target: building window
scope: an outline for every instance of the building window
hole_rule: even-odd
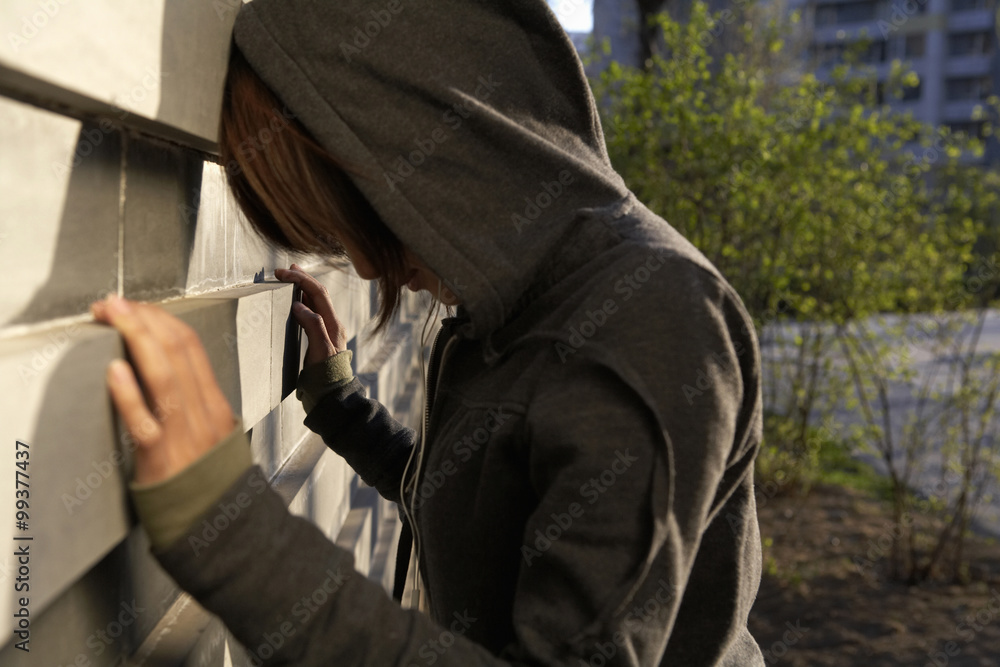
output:
[[[921,96],[922,82],[918,82],[917,86],[911,87],[904,86],[902,90],[902,96],[901,101],[906,102],[919,100]]]
[[[865,82],[864,86],[858,91],[856,96],[853,95],[849,98],[857,104],[866,105],[873,105],[880,106],[887,103],[886,89],[884,81],[878,81],[870,80]]]
[[[915,14],[926,14],[929,0],[894,0],[891,4],[882,5],[883,9],[881,14],[881,18],[890,20],[894,13],[898,16],[901,13],[907,16]]]
[[[956,12],[961,11],[980,10],[984,9],[991,10],[995,8],[995,0],[952,0],[951,5],[951,9]]]
[[[905,35],[904,53],[903,58],[916,58],[924,56],[925,46],[925,33]]]
[[[849,50],[856,52],[859,48],[856,42],[834,42],[822,44],[813,44],[812,51],[820,66],[829,66],[845,62],[845,53]],[[881,63],[887,61],[887,41],[880,40],[870,42],[866,48],[860,50],[857,54],[858,62],[869,64]]]
[[[831,66],[842,62],[845,43],[827,43],[825,44],[813,44],[811,48],[814,57],[816,58],[818,66]]]
[[[946,100],[985,100],[992,92],[992,79],[988,76],[980,76],[976,77],[962,77],[950,78],[946,80]]]
[[[984,121],[959,121],[946,123],[952,133],[962,132],[971,137],[984,138]]]
[[[887,42],[883,40],[884,41],[875,41],[870,43],[866,52],[862,57],[864,62],[871,63],[878,63],[886,61],[887,49]]]
[[[865,0],[853,2],[829,4],[820,4],[816,6],[815,23],[817,27],[859,22],[874,21],[877,17],[877,3],[873,0]]]
[[[948,47],[950,56],[986,55],[992,52],[993,44],[993,36],[992,31],[978,31],[974,32],[953,33],[949,35]]]

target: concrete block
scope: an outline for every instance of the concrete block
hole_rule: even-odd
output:
[[[131,441],[117,432],[111,402],[104,380],[106,364],[123,353],[118,335],[107,327],[80,323],[44,333],[0,340],[0,373],[9,380],[6,400],[0,402],[0,437],[9,449],[10,490],[14,489],[15,440],[28,444],[17,449],[28,453],[25,478],[28,506],[27,530],[15,529],[15,493],[6,493],[0,503],[8,520],[0,530],[0,539],[13,546],[15,537],[33,538],[22,542],[30,551],[30,612],[38,615],[61,593],[125,537],[131,526],[124,483],[130,473]],[[10,638],[14,619],[14,595],[0,597],[0,633]],[[0,585],[10,586],[15,567],[14,548],[0,552]]]
[[[118,333],[108,327],[85,323],[0,340],[0,367],[19,382],[15,400],[6,401],[0,411],[4,439],[29,442],[31,487],[41,489],[37,507],[32,494],[30,531],[38,544],[50,544],[33,563],[32,577],[38,576],[40,592],[32,591],[32,610],[63,638],[46,643],[46,664],[67,664],[81,653],[81,642],[92,665],[112,664],[122,656],[141,654],[149,663],[177,662],[197,640],[198,664],[238,663],[241,658],[230,648],[226,633],[175,587],[148,556],[145,535],[128,510],[125,481],[132,474],[126,448],[113,418],[113,408],[103,380],[106,364],[124,353]],[[166,302],[163,307],[195,328],[209,354],[217,380],[236,411],[253,430],[251,444],[255,459],[266,468],[273,486],[297,514],[309,517],[354,553],[358,570],[372,574],[373,543],[380,559],[376,576],[384,582],[389,545],[396,531],[384,501],[350,510],[347,500],[357,476],[312,433],[294,437],[286,422],[303,419],[297,397],[282,394],[280,380],[292,286],[268,282]],[[323,273],[342,318],[357,323],[367,317],[366,291],[352,288],[365,284],[348,274]],[[145,611],[99,654],[86,642],[95,632],[111,626],[121,603],[133,600]],[[378,372],[390,379],[389,365],[407,359],[404,343],[385,353]],[[0,573],[11,574],[10,555],[0,557]],[[9,598],[0,609],[6,619],[13,619]],[[7,538],[12,543],[13,531],[8,525]]]
[[[298,374],[303,365],[307,344],[307,337],[292,315],[294,285],[287,283],[280,283],[282,287],[272,290],[271,346],[273,350],[271,375],[272,383],[270,400],[272,405],[278,406],[287,396],[294,396],[297,385]]]
[[[301,266],[319,266],[320,259],[316,256],[290,252],[276,247],[260,238],[253,230],[231,196],[226,182],[224,169],[220,165],[207,161],[202,164],[201,179],[192,191],[191,201],[186,211],[187,216],[196,221],[194,239],[186,282],[187,293],[202,293],[225,287],[263,281],[274,281],[274,268],[287,268],[293,261]]]
[[[371,562],[368,577],[379,583],[390,593],[393,586],[396,550],[402,526],[398,512],[398,505],[380,496],[374,488],[361,484],[352,498],[352,509],[364,507],[370,508],[372,513]]]
[[[392,410],[397,398],[404,392],[410,374],[410,370],[414,365],[415,356],[413,338],[411,331],[412,325],[408,323],[398,323],[380,341],[382,346],[374,353],[369,355],[358,373],[359,379],[368,387],[371,396]]]
[[[405,384],[396,395],[393,407],[394,417],[399,421],[419,431],[421,423],[424,418],[424,384],[418,359],[414,358],[412,361],[413,365],[410,369],[408,378]]]
[[[32,586],[34,610],[39,611],[126,535],[130,524],[124,483],[130,473],[126,439],[117,435],[112,420],[113,408],[103,379],[107,362],[124,354],[117,331],[91,323],[78,324],[33,335],[0,340],[0,365],[7,377],[18,378],[17,399],[4,402],[0,414],[6,441],[28,442],[29,489],[39,488],[38,497],[31,493],[28,535],[45,544],[73,544],[73,550],[45,550],[32,571],[38,578],[37,592]],[[272,444],[282,441],[280,412],[271,410],[272,333],[271,308],[274,290],[290,290],[290,286],[274,283],[226,291],[227,298],[192,298],[166,303],[164,307],[197,330],[212,362],[217,381],[246,425],[265,421],[273,430],[256,429],[258,436]],[[276,460],[267,464],[286,493],[296,494],[326,448],[318,438],[305,439],[277,466]],[[344,478],[343,463],[331,463],[330,479]],[[0,558],[0,572],[11,573],[10,554]],[[14,528],[7,526],[8,539],[14,538]],[[261,446],[255,446],[255,456],[261,460]]]
[[[181,593],[169,608],[160,615],[156,626],[145,635],[141,646],[133,655],[133,661],[140,664],[181,664],[179,656],[187,656],[183,665],[248,665],[246,653],[216,618],[209,615],[186,594]],[[337,484],[347,466],[327,451],[321,441],[316,437],[305,440],[273,473],[268,475],[271,486],[287,503],[291,502],[293,513],[310,517],[324,515],[328,518],[338,514],[347,515],[346,503],[337,503]],[[272,414],[254,427],[254,437],[274,437],[262,425],[276,420]]]
[[[201,177],[196,191],[192,193],[189,206],[185,208],[185,220],[193,221],[194,237],[185,280],[185,292],[190,294],[207,292],[227,287],[229,272],[228,267],[231,248],[229,237],[231,232],[232,220],[238,213],[236,206],[226,190],[221,167],[206,161],[201,164]]]
[[[129,139],[127,146],[123,229],[124,265],[124,295],[129,298],[144,300],[158,300],[184,294],[188,275],[188,264],[194,244],[196,218],[189,213],[197,203],[192,200],[198,189],[202,173],[202,161],[194,152],[141,139]]]
[[[0,230],[0,260],[10,280],[0,296],[0,326],[38,323],[43,320],[86,312],[90,302],[118,289],[119,276],[118,257],[119,197],[121,138],[118,132],[102,133],[93,123],[84,123],[0,97]]]
[[[274,476],[282,463],[289,453],[283,451],[282,445],[284,441],[280,414],[280,410],[273,410],[249,429],[252,459],[261,467],[268,479]]]
[[[296,254],[277,248],[259,237],[252,229],[233,201],[226,205],[231,207],[235,213],[226,217],[227,231],[229,242],[229,253],[226,266],[226,285],[235,285],[250,282],[259,282],[264,279],[275,280],[274,268],[286,268],[293,262],[312,261],[312,257],[300,254]]]
[[[408,322],[417,322],[420,324],[415,328],[419,337],[420,330],[431,304],[431,298],[427,293],[421,292],[414,293],[407,289],[404,292],[400,310],[401,320]]]
[[[401,533],[402,525],[398,518],[385,515],[377,523],[378,528],[372,553],[370,570],[368,574],[369,578],[381,584],[387,593],[391,594],[394,585],[396,552]],[[395,503],[389,503],[395,508]]]
[[[331,540],[339,532],[346,519],[349,510],[348,497],[345,481],[344,469],[348,464],[341,458],[328,449],[320,458],[306,482],[289,505],[289,512],[308,519],[319,527]]]
[[[197,329],[211,361],[219,383],[234,409],[241,415],[246,426],[255,424],[266,416],[276,404],[272,405],[271,377],[274,354],[281,355],[281,350],[274,350],[271,345],[272,325],[272,290],[288,289],[284,283],[264,283],[226,290],[164,303],[163,307]]]
[[[88,665],[102,667],[120,664],[122,659],[135,653],[140,644],[149,646],[148,639],[160,619],[174,620],[172,637],[164,638],[157,634],[159,652],[157,657],[162,659],[166,644],[182,635],[171,611],[183,597],[170,578],[162,571],[149,553],[145,535],[137,526],[129,535],[94,566],[65,590],[41,614],[32,611],[30,653],[17,650],[10,642],[0,652],[0,664],[12,667],[30,667],[36,665]],[[190,650],[190,639],[182,654]]]
[[[337,545],[351,552],[354,556],[356,571],[368,577],[371,565],[372,510],[368,507],[353,508],[349,513],[346,520],[341,528],[336,540]]]
[[[87,2],[11,0],[0,5],[0,24],[10,28],[0,44],[0,83],[16,91],[89,112],[105,113],[119,121],[210,151],[215,141],[232,26],[240,1],[230,0],[208,3],[197,0],[158,0],[140,3],[125,3],[106,0]]]
[[[326,453],[327,448],[319,436],[314,435],[303,440],[279,466],[274,475],[269,478],[269,482],[276,492],[281,495],[286,505],[290,504],[300,490],[307,482],[313,470],[322,456]]]
[[[282,436],[282,440],[275,448],[275,457],[283,461],[294,448],[298,447],[305,438],[312,437],[312,433],[304,424],[306,414],[298,398],[293,394],[285,398],[279,406]]]
[[[211,616],[206,626],[196,635],[185,634],[183,637],[190,643],[195,642],[186,657],[161,663],[157,661],[152,665],[176,665],[184,667],[247,667],[251,664],[241,646],[232,636],[218,617]],[[137,658],[135,662],[141,665],[150,663],[139,663]]]
[[[383,507],[379,501],[380,497],[376,489],[365,484],[359,478],[357,487],[350,499],[350,505],[352,509],[366,507],[372,510],[372,521],[371,542],[369,547],[373,549],[378,539],[378,532],[380,524],[384,517],[381,511]]]

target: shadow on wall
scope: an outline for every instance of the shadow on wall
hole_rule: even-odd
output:
[[[121,602],[136,599],[135,586],[146,583],[132,572],[135,567],[142,568],[142,558],[132,559],[127,536],[136,521],[126,503],[123,480],[130,471],[130,453],[118,438],[114,446],[124,455],[124,460],[110,457],[112,450],[104,439],[112,422],[110,396],[94,391],[95,377],[103,384],[103,370],[109,355],[121,347],[107,335],[86,335],[68,348],[51,373],[46,373],[42,410],[32,431],[30,467],[30,550],[31,622],[30,653],[15,649],[11,640],[0,654],[0,664],[16,667],[40,664],[103,664],[119,651],[132,651],[142,618],[110,627],[116,638],[108,645],[95,633],[106,630],[121,613]],[[82,653],[89,662],[73,662]],[[74,497],[74,503],[66,504],[65,497]],[[160,595],[166,590],[159,581]]]
[[[79,133],[52,258],[51,273],[24,308],[5,324],[10,325],[32,323],[63,316],[87,313],[90,302],[122,289],[129,298],[163,298],[182,294],[195,238],[196,216],[184,217],[184,210],[197,210],[201,176],[200,160],[178,148],[157,146],[144,140],[132,138],[103,124],[84,122]],[[117,225],[102,224],[100,218],[118,210]],[[114,262],[103,254],[116,247]],[[102,238],[121,231],[121,238]],[[123,157],[126,173],[122,179]],[[113,188],[111,181],[121,184]],[[123,198],[124,206],[116,204]]]
[[[119,289],[132,298],[158,299],[183,294],[194,239],[201,186],[201,161],[196,154],[172,147],[160,147],[104,122],[83,121],[70,163],[60,166],[70,170],[63,212],[53,253],[51,274],[24,308],[4,324],[9,325],[34,323],[57,317],[86,313],[89,303]],[[216,62],[217,25],[205,25],[192,36],[191,16],[206,14],[202,0],[172,0],[163,3],[160,68],[153,85],[159,88],[159,107],[155,118],[171,124],[205,115],[207,109],[216,109],[191,84],[190,70],[192,62]],[[133,105],[155,92],[144,82],[116,101],[122,112],[110,118],[116,124],[128,126]],[[95,224],[117,209],[122,242],[106,237],[95,243],[95,236],[111,234],[110,224]],[[117,246],[119,271],[105,253]],[[95,266],[100,266],[108,275],[94,276]]]
[[[91,222],[99,216],[106,216],[109,210],[117,209],[113,199],[117,194],[111,183],[119,180],[123,138],[119,131],[104,132],[96,123],[84,122],[79,133],[68,183],[53,256],[51,273],[24,308],[8,320],[4,325],[25,324],[85,312],[91,300],[99,298],[108,292],[118,290],[118,275],[109,270],[106,276],[93,276],[94,267],[109,266],[108,258],[97,255],[117,246],[116,239],[105,238],[111,231],[111,225],[95,225]]]

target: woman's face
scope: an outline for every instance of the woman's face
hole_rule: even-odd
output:
[[[411,252],[409,248],[404,248],[404,262],[407,268],[409,279],[406,285],[413,292],[425,290],[435,297],[440,297],[441,301],[447,305],[456,305],[461,302],[456,297],[417,255]],[[365,280],[373,280],[379,276],[372,265],[362,254],[359,250],[346,240],[340,240],[343,245],[354,268],[359,277]]]

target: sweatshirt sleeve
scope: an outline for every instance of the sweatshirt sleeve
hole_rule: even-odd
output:
[[[417,610],[401,608],[381,586],[354,570],[354,554],[333,544],[312,522],[291,514],[268,484],[259,466],[251,466],[217,501],[217,508],[200,517],[219,529],[208,535],[193,531],[163,548],[152,548],[153,555],[180,587],[191,594],[203,607],[220,618],[239,641],[265,665],[327,666],[344,664],[371,666],[425,664],[430,645],[448,631]],[[457,636],[440,665],[503,665],[479,644]]]
[[[362,383],[355,377],[347,382],[328,387],[316,405],[308,413],[304,423],[309,429],[321,436],[327,446],[343,457],[367,485],[374,487],[384,498],[398,503],[402,475],[417,437],[414,430],[404,426],[394,419],[383,405],[376,400],[367,398]]]
[[[237,418],[234,426],[230,433],[198,459],[183,470],[165,480],[147,484],[129,483],[129,488],[137,513],[149,536],[152,547],[162,547],[168,545],[186,532],[198,517],[205,513],[225,490],[253,463],[248,439],[241,420]]]
[[[404,448],[407,457],[413,432],[396,423],[379,403],[364,398],[360,383],[352,384],[351,351],[345,350],[322,361],[306,366],[300,373],[296,394],[309,414],[320,401],[338,389],[352,385],[338,397],[346,398],[346,405],[331,400],[324,408],[335,412],[332,418],[315,416],[311,422],[326,435],[325,440],[351,456],[349,463],[366,471],[361,476],[386,495],[398,497],[398,487],[402,469],[397,472],[391,462],[388,476],[381,474],[380,461],[373,455],[392,451],[393,445]],[[154,547],[166,546],[183,534],[253,462],[248,438],[241,420],[237,419],[232,431],[196,461],[169,479],[150,484],[129,483],[129,490],[138,515]],[[375,438],[380,435],[389,439],[388,447],[353,446],[343,440],[351,431],[361,438]],[[387,459],[398,466],[398,460],[390,455]]]
[[[527,414],[531,483],[540,501],[525,525],[520,553],[522,561],[514,597],[513,622],[519,639],[502,652],[516,662],[534,665],[605,665],[609,667],[658,666],[676,620],[688,579],[725,467],[725,454],[731,446],[733,421],[726,413],[738,398],[738,388],[719,389],[726,406],[705,401],[706,410],[683,418],[699,425],[683,432],[673,430],[641,376],[609,354],[604,360],[577,357],[565,364],[554,365],[536,390]],[[685,460],[683,491],[678,490],[675,452],[678,445],[699,455]]]
[[[353,377],[351,365],[353,353],[349,350],[344,350],[321,361],[306,365],[300,373],[297,384],[296,395],[300,400],[306,413],[310,412],[322,398],[333,390],[350,382]]]

